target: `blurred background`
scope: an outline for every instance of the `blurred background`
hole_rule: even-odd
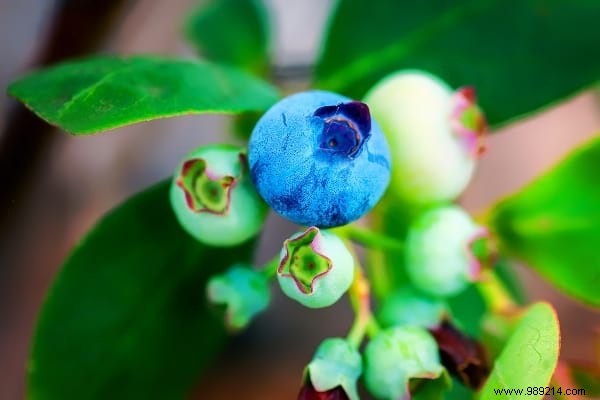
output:
[[[218,141],[235,141],[227,134],[231,129],[228,117],[211,115],[183,117],[140,124],[101,135],[76,138],[48,130],[35,137],[9,129],[15,102],[2,94],[0,102],[0,162],[6,175],[15,174],[20,180],[0,182],[4,189],[0,212],[0,400],[24,399],[26,361],[36,317],[47,290],[69,250],[102,214],[135,192],[171,174],[181,157],[200,144]],[[276,292],[272,308],[256,320],[248,331],[236,338],[211,371],[200,380],[191,398],[204,399],[294,399],[300,383],[302,370],[322,337],[344,334],[352,321],[346,300],[329,309],[316,311],[305,309]],[[481,211],[492,202],[522,186],[600,130],[600,101],[597,93],[586,92],[529,119],[503,129],[489,137],[489,151],[481,161],[478,173],[461,201],[470,211]],[[120,54],[145,53],[194,57],[194,53],[180,36],[181,24],[186,13],[199,3],[195,0],[126,0],[117,8],[111,21],[112,29],[98,48],[100,52]],[[305,0],[301,2],[265,0],[270,12],[273,42],[271,48],[278,81],[290,92],[309,86],[310,67],[316,57],[327,16],[333,0]],[[53,11],[63,3],[57,0],[0,0],[0,87],[4,89],[9,82],[27,71],[40,54],[49,34]],[[519,267],[531,300],[543,299],[552,302],[558,310],[562,328],[562,357],[569,360],[592,360],[599,351],[600,316],[562,296],[524,267]],[[272,214],[261,241],[257,262],[264,262],[278,250],[282,239],[295,228]],[[17,149],[16,162],[7,156],[6,149]],[[76,25],[69,34],[78,35]]]

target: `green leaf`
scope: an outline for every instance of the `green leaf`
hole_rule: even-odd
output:
[[[600,31],[597,27],[600,5],[597,0],[479,0],[449,1],[437,0],[402,2],[394,0],[380,0],[375,8],[371,0],[340,0],[330,23],[328,35],[316,71],[316,82],[319,87],[340,92],[355,98],[362,98],[370,87],[388,74],[400,69],[422,69],[438,75],[452,86],[474,85],[477,89],[479,101],[490,123],[496,125],[557,101],[597,82],[600,77],[600,57],[590,57],[600,46]]]
[[[526,395],[526,392],[520,395],[496,394],[495,390],[508,389],[524,389],[524,392],[529,387],[545,387],[549,383],[558,360],[559,346],[559,331],[558,322],[555,312],[549,304],[543,303],[537,303],[529,308],[509,338],[499,357],[495,361],[491,374],[481,392],[480,400],[515,399],[541,399],[544,395]]]
[[[208,4],[203,4],[187,19],[184,29],[187,38],[205,58],[210,60],[234,65],[260,76],[265,76],[269,66],[268,46],[269,42],[269,23],[267,10],[261,0],[214,0]]]
[[[518,192],[497,204],[492,211],[489,223],[499,239],[504,250],[523,260],[550,282],[566,293],[582,301],[600,307],[600,252],[597,247],[600,242],[600,190],[598,173],[600,169],[600,138],[596,138],[589,143],[577,150],[556,166]]]
[[[149,120],[182,115],[213,112],[218,113],[235,113],[267,110],[278,98],[277,91],[270,85],[233,68],[209,63],[146,56],[133,58],[97,57],[68,62],[34,73],[15,82],[8,89],[9,94],[15,97],[46,121],[74,134],[88,134]]]
[[[205,283],[211,274],[219,272],[232,263],[249,258],[254,243],[224,249],[207,247],[198,243],[180,228],[170,208],[168,197],[169,182],[164,182],[132,198],[103,218],[75,249],[64,265],[48,296],[37,325],[29,366],[28,392],[31,400],[98,399],[181,399],[199,374],[214,357],[224,339],[223,322],[213,317],[206,307]]]
[[[513,266],[511,261],[505,258],[501,257],[496,263],[494,267],[494,272],[505,287],[513,300],[519,305],[525,305],[527,302],[526,294],[523,286]]]
[[[487,307],[484,299],[480,291],[473,285],[469,285],[466,289],[457,295],[446,300],[450,309],[452,319],[458,326],[462,330],[470,336],[478,338],[481,336],[481,327],[483,319],[487,311]]]

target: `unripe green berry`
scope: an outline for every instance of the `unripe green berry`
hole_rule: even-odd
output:
[[[385,298],[378,313],[378,321],[384,326],[410,325],[431,328],[438,326],[447,312],[447,306],[443,301],[437,298],[416,290],[411,287],[403,287],[398,289],[390,295]]]
[[[459,293],[471,282],[478,278],[481,267],[481,262],[473,252],[473,246],[479,239],[487,237],[487,230],[475,224],[467,212],[457,206],[445,206],[430,210],[420,215],[411,226],[408,233],[406,244],[406,268],[409,276],[414,286],[427,293],[438,296],[450,296]]]
[[[208,283],[207,288],[207,294],[210,301],[217,304],[226,304],[226,322],[228,327],[235,330],[243,328],[250,322],[253,317],[264,310],[268,305],[270,301],[270,293],[268,281],[266,276],[248,266],[238,265],[233,266],[223,274],[212,277]]]
[[[344,339],[340,338],[327,338],[319,346],[312,360],[308,365],[306,369],[306,378],[310,380],[315,390],[322,393],[327,392],[337,387],[341,387],[350,400],[358,400],[357,381],[362,372],[362,359],[360,353]]]
[[[170,199],[173,210],[182,227],[191,235],[204,244],[217,246],[234,246],[251,238],[260,230],[266,217],[267,208],[254,189],[248,172],[245,154],[241,148],[229,145],[207,145],[197,149],[186,157],[178,168],[174,176],[170,192]]]
[[[409,204],[426,205],[448,201],[457,197],[465,188],[472,176],[477,158],[483,150],[482,137],[486,130],[486,124],[482,113],[475,103],[475,96],[473,88],[463,88],[455,92],[441,80],[425,72],[408,70],[395,73],[385,78],[370,90],[365,98],[374,118],[380,125],[389,142],[392,156],[392,175],[389,191],[390,195],[400,199]]]
[[[372,340],[368,344],[365,350],[365,366],[364,377],[366,386],[370,393],[380,399],[398,400],[410,398],[408,383],[411,378],[437,378],[443,370],[439,357],[436,341],[428,331],[423,328],[411,326],[404,326],[387,329],[381,332]]]
[[[303,232],[296,233],[284,242],[280,257],[280,262],[277,273],[279,283],[283,292],[289,297],[310,308],[320,308],[329,306],[336,302],[349,288],[354,276],[354,259],[340,238],[336,235],[328,231],[320,230],[316,227],[309,227]]]

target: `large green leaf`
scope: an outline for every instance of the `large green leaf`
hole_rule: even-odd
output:
[[[168,197],[168,181],[137,195],[103,218],[76,248],[67,261],[49,293],[38,323],[29,364],[28,398],[35,400],[175,399],[182,398],[200,372],[213,358],[224,338],[222,323],[206,309],[205,284],[209,276],[240,259],[247,260],[253,246],[249,243],[233,249],[210,248],[197,243],[180,228],[170,208]]]
[[[600,4],[597,0],[467,0],[455,1],[435,0],[413,1],[380,0],[375,7],[371,0],[340,0],[330,23],[328,36],[316,70],[316,80],[319,87],[341,92],[355,98],[361,98],[370,87],[389,73],[400,69],[415,68],[427,70],[441,77],[454,87],[471,84],[477,88],[481,106],[492,124],[498,124],[557,101],[597,81],[600,77],[600,57],[594,56],[600,47],[600,31],[597,27]]]
[[[492,372],[481,392],[480,400],[515,399],[542,399],[543,393],[536,395],[526,395],[527,387],[546,387],[550,381],[558,360],[559,350],[559,330],[557,317],[551,306],[545,303],[539,303],[530,307],[509,338],[499,357],[495,360]],[[523,389],[523,394],[508,394],[500,390]]]
[[[202,4],[186,21],[184,29],[188,39],[199,51],[205,57],[210,60],[234,65],[261,76],[266,73],[269,65],[268,49],[269,41],[269,24],[267,11],[261,0],[214,0],[207,4]]]
[[[45,120],[75,134],[87,134],[148,120],[182,115],[213,112],[224,113],[234,113],[265,110],[278,100],[277,91],[267,83],[233,68],[204,62],[148,57],[127,58],[97,57],[68,62],[34,73],[15,82],[7,90]]]
[[[492,212],[489,223],[499,238],[504,249],[525,261],[535,270],[557,287],[573,297],[596,306],[600,306],[600,252],[598,248],[600,241],[600,144],[600,138],[596,138],[572,154],[552,169],[520,191],[497,204]]]

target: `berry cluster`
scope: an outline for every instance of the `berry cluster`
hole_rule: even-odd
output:
[[[264,224],[268,208],[305,228],[283,241],[280,254],[262,269],[239,264],[208,282],[208,297],[212,302],[226,305],[226,323],[233,329],[242,329],[270,302],[269,281],[276,276],[283,293],[306,307],[319,308],[334,304],[348,291],[357,316],[347,338],[325,338],[307,367],[299,399],[358,399],[357,382],[362,375],[367,390],[381,400],[409,398],[415,379],[442,379],[445,370],[470,387],[479,387],[488,373],[483,348],[454,326],[445,299],[464,291],[491,262],[487,231],[452,201],[462,192],[472,176],[477,158],[481,155],[486,124],[471,87],[453,91],[436,77],[415,70],[395,73],[372,88],[362,103],[331,92],[309,91],[287,97],[268,110],[256,124],[246,150],[232,146],[209,145],[192,152],[177,169],[171,189],[171,204],[182,227],[200,242],[214,246],[234,246],[256,235]],[[370,287],[351,244],[350,229],[383,241],[401,244],[407,282],[381,300],[378,312],[371,312]],[[382,200],[411,210],[412,219],[406,237],[386,237],[351,224],[366,214]]]

